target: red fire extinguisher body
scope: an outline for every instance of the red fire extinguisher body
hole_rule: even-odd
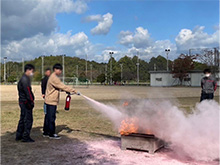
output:
[[[70,106],[71,96],[68,94],[66,98],[65,109],[67,112],[69,110]]]

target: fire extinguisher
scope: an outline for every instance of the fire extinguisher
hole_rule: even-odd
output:
[[[70,107],[70,103],[71,99],[70,93],[69,92],[66,98],[65,109],[67,111],[68,111]]]

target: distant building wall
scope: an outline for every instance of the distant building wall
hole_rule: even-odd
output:
[[[180,85],[179,80],[177,78],[173,78],[173,74],[171,72],[165,71],[150,71],[150,85],[153,86],[171,86]],[[190,71],[189,74],[188,78],[184,79],[182,83],[182,85],[187,86],[192,86],[197,87],[201,85],[201,80],[204,75],[202,71]],[[219,76],[220,78],[220,73],[217,74],[216,78],[218,86],[220,85]]]
[[[165,72],[151,72],[150,75],[150,85],[153,86],[172,86],[172,82],[173,83],[175,79],[173,78],[172,74],[168,73],[170,72],[163,71]]]

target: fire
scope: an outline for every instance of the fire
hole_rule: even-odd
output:
[[[134,117],[130,118],[127,118],[121,121],[121,125],[120,126],[119,131],[121,135],[127,135],[133,133],[140,133],[149,134],[153,134],[151,130],[149,129],[144,129],[144,130],[139,127],[139,125],[138,118]]]
[[[132,133],[137,133],[138,131],[138,122],[137,118],[128,118],[126,119],[121,122],[121,125],[119,131],[121,135],[126,135]]]

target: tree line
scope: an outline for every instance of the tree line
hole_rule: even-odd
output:
[[[137,62],[139,62],[139,78],[140,82],[145,82],[150,80],[150,76],[149,71],[157,70],[158,71],[167,69],[167,60],[163,56],[159,55],[156,57],[152,57],[148,62],[144,60],[140,59],[136,56],[132,57],[125,56],[120,59],[117,62],[113,56],[107,63],[99,63],[95,61],[87,61],[87,73],[86,70],[86,60],[75,57],[65,56],[65,77],[77,77],[81,81],[87,81],[92,78],[92,82],[97,82],[104,83],[107,75],[108,84],[110,80],[110,64],[112,59],[112,80],[115,82],[127,81],[125,82],[137,81]],[[194,60],[193,57],[180,55],[179,57],[173,61],[169,60],[169,70],[172,71],[176,70],[180,74],[176,74],[176,76],[180,75],[183,71],[185,75],[186,70],[202,70],[207,67],[207,64]],[[7,82],[16,82],[21,77],[22,73],[22,66],[23,66],[22,62],[16,62],[10,61],[6,63],[6,74]],[[42,61],[41,56],[33,60],[29,61],[24,61],[24,64],[30,63],[34,65],[36,70],[35,69],[35,74],[32,81],[40,81],[42,77]],[[53,56],[44,56],[44,69],[48,68],[52,68],[55,63],[62,63],[62,55]],[[1,63],[1,82],[3,82],[4,70],[4,64]],[[180,63],[187,63],[186,65],[180,65]],[[188,67],[188,63],[192,64],[192,66]],[[176,60],[176,64],[174,67],[175,61]]]

